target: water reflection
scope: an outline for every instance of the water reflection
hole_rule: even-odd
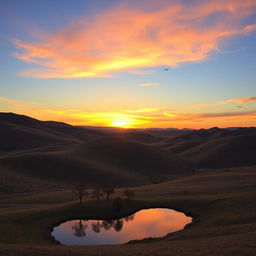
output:
[[[148,237],[162,237],[168,233],[183,229],[186,224],[190,223],[193,220],[182,213],[168,209],[148,209],[146,210],[142,210],[134,214],[121,219],[111,220],[76,220],[68,221],[54,228],[52,235],[63,244],[70,245],[86,245],[109,244],[118,244],[127,242],[131,240],[147,238]]]
[[[135,217],[135,214],[128,216],[122,219],[112,220],[96,220],[93,222],[91,222],[91,230],[95,232],[96,233],[100,233],[102,229],[106,231],[112,228],[117,232],[121,231],[123,227],[124,223],[124,221],[126,222],[133,221]],[[86,230],[90,221],[80,220],[77,222],[73,221],[71,221],[76,223],[72,226],[72,228],[75,236],[80,237],[86,236]]]
[[[83,220],[81,220],[80,219],[78,223],[74,223],[76,224],[71,228],[75,231],[74,232],[73,234],[78,237],[81,237],[86,236],[86,232],[84,231],[87,229],[88,225],[84,225],[82,221]]]

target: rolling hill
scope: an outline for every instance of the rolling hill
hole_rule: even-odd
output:
[[[47,121],[40,121],[26,116],[9,113],[0,113],[0,166],[6,176],[8,171],[20,175],[29,183],[29,177],[35,181],[49,182],[50,185],[59,183],[68,186],[82,182],[92,185],[106,183],[113,183],[119,186],[126,185],[135,185],[153,183],[191,173],[191,168],[226,168],[240,166],[256,165],[256,128],[242,128],[224,129],[216,128],[196,130],[185,129],[181,130],[173,129],[115,129],[107,128],[79,127],[59,122]]]
[[[36,148],[41,146],[58,145],[62,146],[63,145],[78,143],[80,141],[86,141],[102,135],[101,132],[90,129],[85,129],[80,127],[76,127],[69,125],[65,123],[58,122],[40,121],[23,115],[19,115],[11,113],[0,113],[0,152],[22,150]]]
[[[229,167],[248,166],[256,164],[256,160],[255,156],[256,152],[256,128],[244,128],[228,129],[213,128],[209,129],[203,129],[195,131],[166,140],[162,147],[166,150],[178,154],[189,161],[193,167],[200,168],[216,168]]]
[[[188,167],[186,162],[178,156],[153,145],[153,143],[158,142],[158,138],[145,133],[130,131],[108,132],[73,126],[64,123],[52,122],[44,122],[25,116],[18,115],[10,113],[0,113],[0,138],[2,142],[0,148],[0,166],[6,170],[10,170],[26,176],[30,176],[34,179],[38,178],[52,182],[60,182],[68,185],[84,182],[90,185],[104,183],[113,183],[116,185],[126,185],[143,184],[164,179],[168,179],[188,173]]]

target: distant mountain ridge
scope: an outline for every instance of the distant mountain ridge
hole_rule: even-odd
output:
[[[40,121],[27,116],[19,115],[12,113],[0,113],[0,167],[24,175],[38,179],[74,184],[82,180],[89,184],[104,182],[127,185],[147,183],[189,174],[193,168],[223,168],[256,164],[256,128],[216,128],[195,130],[191,129],[134,129],[79,127],[60,122],[50,121]]]
[[[167,140],[163,147],[170,151],[178,154],[186,159],[190,160],[193,167],[202,168],[219,168],[224,167],[247,166],[256,164],[256,160],[255,156],[256,152],[256,127],[250,127],[246,128],[224,129],[215,127],[210,129],[204,129],[196,130],[187,134],[181,135]]]
[[[69,144],[76,143],[81,140],[84,141],[101,135],[103,134],[99,131],[77,127],[64,123],[60,122],[48,121],[40,121],[23,115],[19,115],[12,113],[0,113],[0,151],[9,151],[29,149],[47,145],[62,144]]]
[[[90,184],[105,182],[119,184],[136,184],[147,183],[152,181],[186,174],[189,170],[188,165],[182,158],[172,153],[166,151],[152,144],[159,142],[158,138],[145,133],[126,131],[110,133],[106,133],[102,130],[72,126],[64,123],[45,121],[40,121],[26,116],[18,115],[11,113],[0,113],[0,138],[1,142],[0,149],[0,166],[15,171],[38,178],[39,177],[45,180],[58,181],[69,183],[77,183],[83,181]]]

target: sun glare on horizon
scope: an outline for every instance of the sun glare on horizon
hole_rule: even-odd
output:
[[[135,124],[133,120],[128,118],[129,117],[117,117],[110,122],[110,126],[122,128],[134,128]]]
[[[254,70],[256,55],[256,22],[256,0],[194,0],[188,1],[180,0],[170,1],[162,0],[154,1],[118,0],[100,1],[78,0],[75,5],[70,1],[63,1],[62,12],[56,12],[60,6],[52,6],[52,0],[42,1],[42,15],[35,1],[3,0],[3,11],[0,16],[2,20],[0,30],[4,40],[0,48],[1,62],[6,63],[0,71],[3,81],[0,85],[0,112],[10,112],[30,116],[44,121],[53,120],[79,126],[96,126],[138,129],[157,128],[188,128],[197,129],[215,127],[248,127],[255,126],[256,110],[256,79]]]
[[[132,124],[128,121],[118,120],[117,121],[113,121],[112,124],[112,126],[116,127],[125,128],[131,128]]]
[[[109,114],[105,114],[100,118],[97,120],[99,121],[104,125],[111,127],[128,128],[138,128],[149,122],[148,120],[143,120],[139,117],[134,115],[119,113],[107,113]]]

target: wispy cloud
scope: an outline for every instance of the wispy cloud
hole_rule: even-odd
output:
[[[156,71],[152,70],[129,70],[128,72],[132,74],[139,75],[147,75],[152,74]]]
[[[159,108],[155,108],[145,107],[146,108],[142,108],[134,110],[128,110],[125,112],[132,113],[146,113],[155,112],[160,110]]]
[[[193,114],[185,114],[187,113],[181,114],[174,114],[165,112],[164,115],[172,118],[172,120],[178,121],[185,120],[190,120],[214,118],[233,117],[251,116],[255,116],[256,118],[256,111],[243,111],[239,112],[235,112],[217,113],[211,113]]]
[[[18,113],[28,115],[41,120],[52,120],[66,122],[75,125],[107,126],[117,126],[129,128],[162,127],[175,127],[180,128],[185,127],[194,128],[218,126],[224,127],[229,126],[251,126],[255,125],[256,119],[256,110],[246,111],[215,112],[195,113],[188,113],[184,112],[182,113],[154,107],[145,107],[137,109],[121,110],[114,112],[107,111],[91,112],[81,109],[50,108],[46,108],[35,103],[4,98],[0,98],[0,103],[1,111],[5,111]]]
[[[176,66],[185,62],[195,62],[205,59],[213,51],[218,50],[222,41],[228,38],[239,35],[245,35],[256,30],[256,24],[248,24],[244,26],[244,20],[256,12],[256,0],[232,0],[226,1],[220,0],[198,1],[185,5],[183,0],[171,1],[167,4],[160,5],[167,1],[149,1],[146,9],[139,7],[135,9],[134,5],[127,3],[88,17],[78,19],[73,21],[66,27],[50,35],[42,35],[42,39],[35,43],[14,39],[13,43],[20,50],[13,55],[24,62],[40,65],[42,68],[29,69],[22,72],[23,76],[43,78],[71,78],[94,77],[107,77],[118,71],[126,71],[165,65]]]
[[[221,101],[214,103],[202,104],[198,104],[187,106],[181,107],[173,110],[179,111],[177,110],[190,110],[195,109],[206,108],[212,106],[218,106],[225,105],[231,103],[244,104],[250,102],[256,102],[256,97],[246,97],[244,98],[234,98]]]
[[[140,83],[142,84],[137,84],[138,87],[158,87],[161,85],[158,83]]]
[[[242,104],[249,102],[254,102],[256,101],[256,97],[248,97],[246,98],[235,98],[220,102],[218,103],[221,104],[226,104],[231,102],[235,103]]]
[[[12,99],[4,97],[0,97],[0,106],[2,111],[6,110],[9,111],[15,111],[19,109],[21,110],[29,108],[33,108],[34,107],[36,103],[34,102],[29,102],[20,100]]]

